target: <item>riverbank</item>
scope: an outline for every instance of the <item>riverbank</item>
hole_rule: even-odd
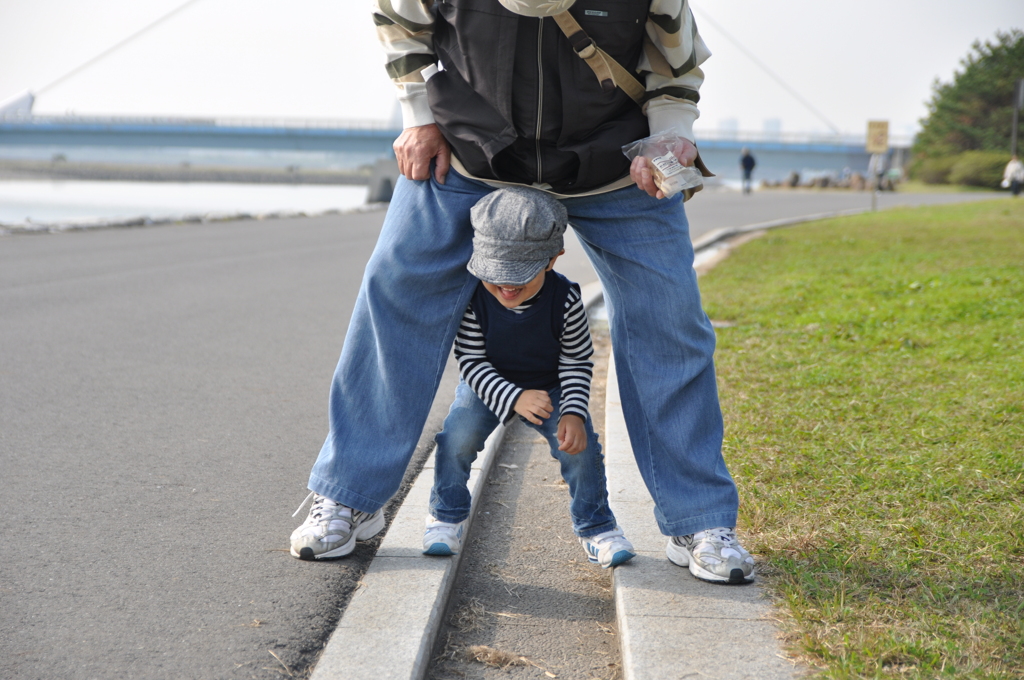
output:
[[[263,167],[198,166],[185,163],[174,165],[154,165],[88,162],[60,160],[18,160],[0,159],[0,180],[78,180],[156,182],[217,182],[257,184],[367,185],[371,174],[370,168],[347,170],[318,169],[290,166],[283,168]]]
[[[172,182],[31,179],[11,180],[0,179],[0,234],[53,232],[114,227],[131,227],[179,223],[202,223],[232,219],[308,216],[380,209],[384,204],[369,204],[366,185],[323,185],[220,182]]]

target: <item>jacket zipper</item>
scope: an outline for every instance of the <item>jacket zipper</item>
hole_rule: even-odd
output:
[[[542,61],[542,49],[544,18],[538,17],[537,50],[538,95],[535,136],[536,171],[536,182],[541,184],[543,168],[541,156],[542,115],[543,107],[543,89],[544,83]]]

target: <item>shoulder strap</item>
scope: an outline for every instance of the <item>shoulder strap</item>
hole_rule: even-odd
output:
[[[612,91],[617,85],[639,105],[643,106],[646,89],[630,72],[609,55],[598,47],[566,9],[551,16],[568,39],[577,55],[586,62],[595,74],[605,91]],[[645,35],[645,49],[656,71],[672,72],[666,59],[657,50]],[[698,152],[694,164],[705,178],[715,176],[706,166]],[[703,186],[692,189],[688,189],[684,192],[686,201]]]
[[[619,87],[639,105],[641,105],[646,91],[644,86],[620,64],[597,46],[567,10],[551,16],[569,40],[575,52],[592,69],[606,92]]]

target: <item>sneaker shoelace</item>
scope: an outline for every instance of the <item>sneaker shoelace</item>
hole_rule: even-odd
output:
[[[717,527],[712,529],[698,532],[693,535],[693,556],[709,563],[719,564],[733,556],[742,559],[747,559],[745,552],[740,546],[733,529],[725,527]],[[699,545],[704,540],[708,541],[711,545]]]
[[[726,527],[718,527],[698,532],[692,535],[695,543],[704,539],[717,540],[726,545],[730,545],[736,542],[736,538],[734,530]]]
[[[351,509],[324,496],[317,494],[314,492],[310,492],[293,514],[292,517],[296,517],[308,501],[313,497],[314,500],[310,510],[310,516],[314,516],[318,519],[324,515],[325,511],[335,507],[339,507],[349,510],[348,515],[351,516]]]
[[[334,536],[333,531],[341,530],[346,532],[352,529],[352,509],[347,507],[312,491],[305,499],[293,515],[296,516],[309,499],[313,497],[313,503],[306,523],[315,524],[326,516],[333,516],[326,530],[332,534],[324,538],[330,538]],[[308,529],[303,533],[307,533],[312,529]],[[340,511],[335,511],[335,508],[340,508]]]
[[[292,516],[296,516],[311,496],[314,502],[309,509],[309,515],[300,527],[302,536],[311,537],[316,537],[323,543],[330,543],[334,541],[339,541],[352,530],[352,509],[345,505],[337,503],[326,497],[318,494],[309,494]],[[326,526],[320,521],[326,518],[330,518]]]
[[[315,492],[311,491],[304,499],[300,504],[300,505],[292,515],[292,517],[296,517],[309,500],[315,496]]]

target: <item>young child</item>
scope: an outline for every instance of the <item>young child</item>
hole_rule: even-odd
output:
[[[603,456],[588,411],[593,349],[579,286],[552,270],[555,261],[562,252],[568,214],[559,202],[541,191],[514,186],[493,192],[481,199],[471,210],[474,252],[467,267],[480,281],[461,322],[454,349],[462,377],[442,431],[436,437],[435,476],[424,538],[424,555],[453,555],[461,549],[464,521],[469,517],[471,498],[467,485],[471,466],[492,430],[517,415],[545,437],[569,487],[573,527],[591,562],[609,569],[634,557],[633,547],[618,527],[608,504]]]

